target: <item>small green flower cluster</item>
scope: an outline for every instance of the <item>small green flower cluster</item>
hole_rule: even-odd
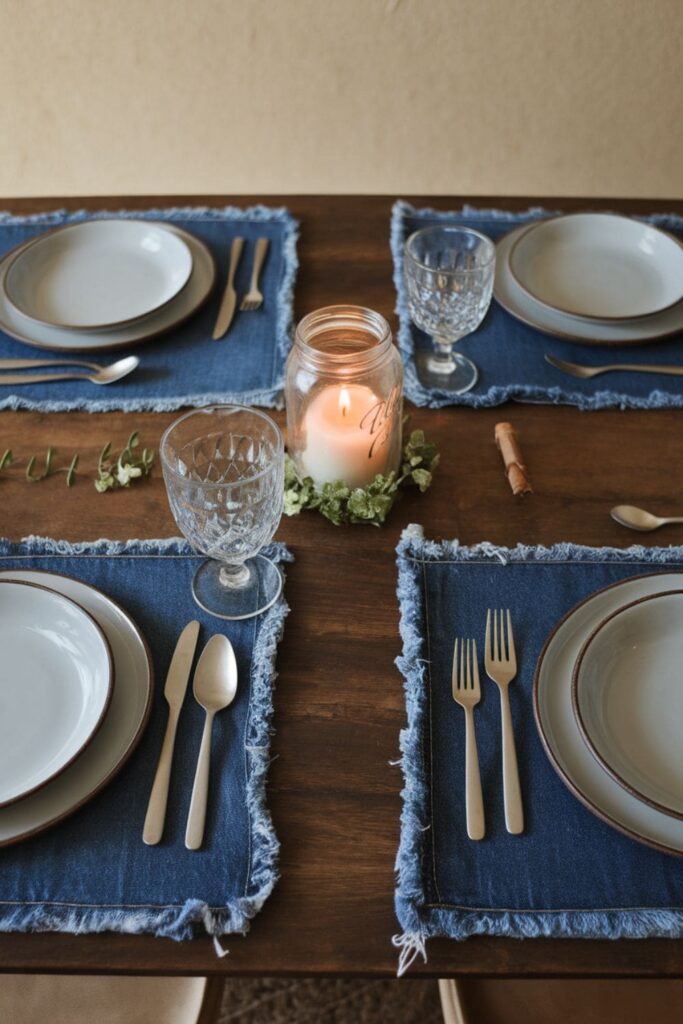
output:
[[[149,448],[143,448],[139,458],[135,453],[135,449],[139,444],[138,432],[134,432],[129,438],[126,445],[117,459],[111,459],[111,442],[105,445],[100,455],[98,463],[98,476],[95,480],[95,489],[102,494],[108,490],[124,487],[129,487],[134,480],[149,474],[154,462],[154,454]]]

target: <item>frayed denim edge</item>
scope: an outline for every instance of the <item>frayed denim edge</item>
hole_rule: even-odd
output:
[[[145,397],[129,399],[123,398],[94,400],[83,398],[60,400],[34,400],[25,398],[19,395],[12,395],[0,400],[0,410],[8,409],[15,410],[22,409],[49,412],[83,411],[97,413],[112,411],[135,412],[163,412],[176,411],[184,407],[201,407],[214,404],[232,404],[253,405],[280,409],[284,408],[283,381],[273,389],[247,392],[215,392],[160,398]]]
[[[85,209],[69,212],[63,209],[25,216],[0,211],[0,224],[31,224],[51,226],[80,222],[87,219],[120,218],[179,221],[187,220],[280,221],[285,225],[283,248],[284,270],[277,294],[276,344],[280,363],[278,375],[271,388],[235,393],[208,393],[180,397],[90,400],[82,398],[57,401],[33,400],[12,394],[0,402],[0,409],[24,409],[48,412],[79,411],[98,412],[117,411],[134,412],[145,411],[162,412],[217,403],[237,403],[283,409],[284,363],[291,347],[293,328],[293,295],[298,265],[297,245],[299,234],[299,223],[285,207],[267,207],[260,204],[243,209],[236,207],[178,207],[131,210],[126,209],[89,211]]]
[[[180,907],[84,907],[46,903],[26,904],[0,904],[0,931],[53,931],[77,934],[110,931],[132,934],[149,933],[178,941],[192,938],[199,924],[213,937],[217,953],[224,955],[216,936],[231,933],[247,933],[251,920],[261,908],[277,881],[279,844],[266,802],[266,788],[273,707],[272,693],[277,648],[290,607],[282,596],[264,616],[260,626],[252,657],[250,718],[245,742],[249,758],[246,799],[251,831],[252,861],[247,895],[217,910],[198,900],[188,900]],[[91,543],[73,543],[46,537],[30,536],[17,543],[0,538],[0,557],[36,556],[197,555],[183,538],[118,541],[100,539]],[[264,548],[264,553],[280,564],[294,560],[284,543],[274,543]]]
[[[494,209],[480,209],[467,205],[456,211],[438,211],[431,208],[417,208],[403,200],[398,200],[392,208],[390,242],[394,268],[393,279],[397,297],[395,311],[399,319],[398,345],[404,361],[404,392],[413,404],[420,407],[441,408],[453,405],[462,405],[474,408],[493,407],[509,401],[558,405],[572,405],[584,411],[617,408],[624,410],[637,409],[683,408],[683,396],[658,390],[641,399],[610,390],[599,391],[592,395],[566,390],[558,386],[550,388],[524,385],[495,386],[480,394],[470,392],[455,396],[451,393],[440,389],[426,389],[419,380],[414,359],[414,347],[402,271],[403,247],[403,220],[407,215],[416,219],[447,221],[455,215],[463,219],[486,218],[513,223],[526,219],[540,219],[557,214],[557,211],[532,206],[525,211],[506,211]],[[683,227],[683,217],[673,214],[657,214],[640,219],[667,229]]]
[[[419,954],[426,961],[426,940],[433,936],[445,936],[460,940],[479,934],[521,938],[546,937],[601,938],[607,939],[660,937],[675,938],[683,936],[683,911],[649,909],[541,912],[527,911],[474,911],[467,908],[428,907],[423,880],[423,865],[425,854],[424,833],[430,828],[429,785],[423,754],[423,739],[427,699],[422,631],[423,601],[421,570],[423,561],[469,561],[496,560],[502,563],[525,561],[542,562],[576,560],[663,564],[683,561],[683,547],[653,548],[636,545],[626,548],[598,548],[563,542],[550,547],[521,545],[509,548],[487,542],[463,547],[458,540],[436,542],[425,540],[421,526],[412,523],[403,532],[397,548],[398,594],[403,651],[396,663],[403,676],[407,710],[407,727],[400,732],[401,762],[404,781],[400,841],[396,860],[397,882],[394,907],[404,933],[394,937],[393,944],[401,950],[397,974],[401,977]]]

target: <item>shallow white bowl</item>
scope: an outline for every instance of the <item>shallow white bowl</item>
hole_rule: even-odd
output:
[[[86,748],[74,762],[44,786],[18,802],[0,808],[0,847],[18,842],[42,831],[62,820],[93,797],[120,771],[141,738],[151,710],[153,683],[153,667],[148,647],[137,626],[127,613],[101,592],[79,580],[51,572],[22,569],[18,570],[0,570],[0,580],[13,579],[40,584],[75,601],[94,618],[103,631],[111,647],[116,680],[111,701],[101,725]]]
[[[511,272],[508,259],[511,248],[522,235],[531,229],[526,225],[522,225],[497,241],[497,257],[493,296],[503,308],[515,318],[544,333],[589,345],[610,346],[638,345],[677,335],[683,330],[683,301],[649,317],[620,320],[601,320],[576,317],[559,312],[533,298],[519,286]],[[3,271],[0,263],[0,277]]]
[[[0,263],[0,331],[22,342],[38,348],[66,352],[98,352],[123,348],[153,339],[176,328],[194,314],[207,299],[215,283],[216,273],[215,261],[207,245],[191,233],[169,223],[168,230],[183,239],[193,256],[193,269],[188,283],[173,300],[151,315],[124,326],[94,331],[75,331],[40,323],[23,315],[8,301],[4,287],[4,279],[8,268],[16,256],[27,247],[27,242],[11,251]]]
[[[683,662],[683,591],[677,590],[648,596],[622,607],[597,626],[580,653],[573,674],[573,697],[576,716],[585,741],[599,762],[619,784],[648,803],[667,813],[683,818],[683,686],[680,679]]]
[[[0,806],[16,801],[45,785],[80,755],[101,724],[110,700],[113,681],[112,660],[108,644],[102,631],[91,616],[73,601],[44,587],[23,582],[0,580],[0,646],[2,653],[0,672]]]
[[[610,320],[630,319],[649,316],[672,306],[683,298],[683,248],[675,238],[643,222],[612,214],[586,213],[563,216],[542,221],[520,236],[509,252],[509,269],[519,286],[535,299],[552,309],[570,316]]]
[[[76,331],[100,330],[122,326],[148,316],[173,300],[189,281],[193,265],[192,254],[182,238],[161,223],[134,220],[112,219],[88,221],[59,228],[41,235],[19,251],[8,267],[4,280],[5,293],[11,304],[25,316],[40,323]]]

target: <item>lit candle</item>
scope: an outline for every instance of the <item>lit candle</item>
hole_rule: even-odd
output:
[[[386,404],[368,387],[357,385],[327,386],[311,400],[304,414],[305,446],[301,454],[301,462],[305,475],[312,477],[316,484],[341,480],[351,487],[361,487],[371,482],[378,473],[385,474],[390,455],[386,427]]]

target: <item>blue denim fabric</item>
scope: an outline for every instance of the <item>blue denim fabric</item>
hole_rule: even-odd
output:
[[[0,255],[49,228],[94,217],[126,217],[170,221],[191,232],[207,244],[216,261],[217,273],[215,288],[200,311],[175,330],[145,344],[133,345],[124,352],[140,356],[140,368],[120,382],[103,387],[74,381],[22,386],[11,393],[0,385],[0,408],[29,408],[47,411],[85,410],[166,411],[218,402],[235,402],[248,405],[281,406],[285,362],[291,340],[292,298],[297,265],[296,246],[298,224],[284,208],[272,209],[260,206],[244,210],[233,208],[188,208],[67,214],[63,211],[24,218],[0,213]],[[271,243],[260,280],[265,302],[258,312],[236,313],[228,336],[218,343],[210,338],[226,282],[231,240],[238,235],[246,239],[236,278],[237,295],[247,292],[256,238],[268,237]],[[0,357],[50,357],[48,353],[17,341],[0,331]],[[93,358],[103,363],[116,358],[116,354],[103,352]]]
[[[189,584],[200,561],[184,541],[97,542],[81,545],[31,538],[20,544],[0,543],[0,570],[36,568],[66,574],[90,583],[122,605],[138,623],[150,644],[155,669],[155,693],[149,724],[137,749],[118,776],[91,801],[66,820],[32,839],[0,850],[0,931],[147,932],[179,940],[189,938],[198,930],[213,935],[245,931],[277,881],[278,843],[265,802],[265,781],[269,759],[275,654],[288,608],[283,596],[264,615],[242,622],[224,622],[202,612],[193,601]],[[234,704],[214,720],[211,782],[204,845],[196,852],[185,850],[184,835],[204,716],[189,686],[179,723],[164,835],[160,845],[148,848],[142,841],[142,827],[167,720],[163,688],[174,645],[184,625],[194,618],[202,623],[196,657],[213,632],[225,632],[235,647],[240,683]],[[266,551],[279,562],[292,560],[284,545],[276,544]]]
[[[665,566],[683,569],[683,548],[617,550],[576,547],[500,549],[488,544],[472,548],[426,542],[414,528],[407,530],[397,549],[403,654],[398,663],[405,678],[408,724],[401,737],[405,783],[396,900],[404,958],[424,949],[424,939],[434,934],[461,938],[480,933],[513,936],[639,937],[683,935],[683,860],[636,843],[597,818],[570,793],[548,762],[536,730],[532,706],[533,673],[542,646],[557,621],[585,596],[613,582]],[[501,772],[499,694],[481,671],[482,698],[476,712],[476,729],[487,825],[485,840],[473,843],[466,836],[464,789],[464,714],[451,697],[451,672],[454,636],[476,638],[481,668],[486,611],[490,607],[513,608],[518,670],[510,695],[526,818],[523,836],[510,836],[505,829]]]
[[[510,400],[547,404],[571,404],[583,409],[683,407],[683,377],[643,374],[623,374],[583,381],[564,375],[544,361],[545,352],[569,361],[595,365],[611,362],[665,363],[683,366],[683,351],[680,337],[652,344],[623,347],[591,347],[548,336],[518,321],[492,300],[490,309],[478,331],[458,342],[458,350],[471,357],[479,368],[479,381],[472,390],[457,396],[439,389],[426,389],[420,381],[414,358],[414,351],[431,347],[431,340],[411,323],[403,277],[403,245],[409,234],[420,228],[444,222],[468,226],[481,231],[495,240],[519,226],[550,215],[551,211],[533,209],[521,214],[467,207],[457,213],[415,208],[401,200],[394,205],[391,224],[391,242],[399,321],[399,344],[405,364],[405,394],[415,405],[436,408],[457,404],[475,407],[495,406]],[[657,215],[645,219],[683,239],[683,217],[672,215]]]

